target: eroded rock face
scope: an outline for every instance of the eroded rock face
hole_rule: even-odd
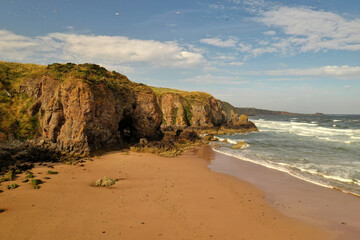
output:
[[[195,98],[191,100],[185,98],[178,94],[174,93],[167,93],[160,95],[158,100],[162,110],[163,114],[163,122],[162,127],[168,127],[170,126],[183,128],[189,126],[193,127],[206,128],[210,128],[215,126],[219,126],[224,123],[224,117],[222,113],[222,108],[218,101],[214,98],[210,96],[205,100],[203,99],[199,100]]]
[[[20,89],[29,95],[34,99],[34,103],[29,109],[30,114],[37,115],[40,123],[39,134],[44,140],[56,143],[59,150],[66,152],[73,152],[79,154],[87,154],[95,150],[113,146],[120,146],[143,137],[150,139],[156,139],[160,137],[159,131],[162,117],[162,113],[157,103],[155,94],[146,86],[139,87],[134,82],[132,87],[120,88],[122,87],[112,88],[105,81],[93,85],[81,80],[76,79],[63,81],[63,82],[46,75],[25,80]]]
[[[175,126],[184,127],[189,125],[188,121],[186,117],[186,113],[184,107],[185,105],[186,107],[186,102],[184,98],[177,94],[169,93],[167,93],[161,96],[160,96],[158,100],[161,107],[161,109],[163,113],[163,118],[164,120],[162,126],[164,127],[171,126]]]
[[[135,103],[132,115],[133,123],[132,125],[134,129],[134,137],[139,139],[145,137],[151,140],[155,140],[161,138],[162,136],[160,129],[161,124],[163,116],[162,112],[157,102],[156,96],[152,90],[148,87],[143,85],[136,88],[135,99]]]
[[[194,92],[195,93],[189,92],[179,91],[179,93],[170,89],[165,94],[163,89],[158,96],[158,101],[163,113],[163,118],[162,129],[165,130],[170,127],[174,129],[182,129],[188,127],[195,129],[205,130],[208,129],[218,129],[222,128],[231,129],[237,132],[237,130],[242,130],[238,132],[257,131],[256,126],[244,115],[239,116],[239,115],[235,113],[235,108],[230,104],[217,100],[209,94]]]

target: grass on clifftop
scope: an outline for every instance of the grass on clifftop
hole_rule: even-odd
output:
[[[15,138],[23,140],[32,138],[38,134],[39,124],[38,116],[29,114],[27,110],[33,103],[33,99],[19,90],[24,80],[32,78],[40,78],[44,76],[50,77],[61,82],[72,80],[77,80],[85,82],[91,86],[95,86],[100,83],[104,83],[113,89],[134,89],[139,85],[129,80],[126,76],[114,71],[108,71],[104,68],[95,64],[75,64],[71,63],[63,64],[55,63],[47,66],[32,64],[26,64],[0,61],[0,132],[13,134]]]
[[[161,96],[164,94],[169,93],[177,94],[183,97],[183,98],[191,103],[195,101],[204,102],[208,102],[209,98],[213,97],[210,94],[203,92],[194,91],[192,92],[174,89],[157,87],[150,86],[150,88],[154,91],[156,95],[160,97]]]
[[[60,81],[75,80],[80,80],[85,82],[91,85],[96,85],[100,83],[105,83],[111,88],[124,87],[124,85],[137,85],[132,82],[125,76],[117,72],[113,71],[109,71],[99,65],[86,63],[84,64],[79,64],[69,63],[65,64],[53,63],[55,64],[48,65],[45,70],[42,74],[47,75],[55,79]]]
[[[189,126],[192,118],[192,110],[191,112],[192,107],[191,107],[193,103],[198,102],[207,104],[209,103],[209,99],[213,97],[210,94],[203,92],[194,91],[192,92],[174,89],[165,88],[157,87],[152,87],[151,85],[151,88],[155,93],[158,98],[161,98],[162,95],[170,93],[172,94],[176,94],[182,97],[185,101],[183,105],[185,113],[185,120]],[[175,110],[173,114],[172,123],[175,124],[177,115],[177,110]],[[162,121],[165,122],[165,120]]]
[[[0,61],[0,132],[12,133],[16,138],[25,139],[33,137],[37,133],[38,125],[37,117],[27,114],[27,109],[32,103],[32,99],[25,94],[19,92],[19,87],[24,80],[32,75],[37,74],[47,67],[34,64],[25,64],[6,62]]]

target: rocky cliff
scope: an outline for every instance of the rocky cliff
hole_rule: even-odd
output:
[[[158,103],[163,113],[163,121],[162,126],[163,128],[170,127],[180,128],[189,127],[196,129],[210,129],[219,128],[243,131],[257,131],[256,126],[248,120],[247,116],[238,114],[235,107],[228,103],[216,99],[208,93],[200,92],[189,92],[165,88],[151,87],[157,96]]]
[[[2,96],[1,120],[0,131],[10,134],[14,134],[16,138],[40,138],[47,144],[65,153],[85,155],[93,151],[107,147],[123,145],[141,138],[156,139],[161,138],[160,126],[162,118],[162,113],[157,103],[155,94],[149,87],[129,81],[125,76],[115,72],[110,72],[96,64],[53,64],[46,67],[40,66],[22,78],[16,78],[12,72],[16,71],[8,64],[4,64],[5,71],[11,80],[1,88],[12,96]],[[12,106],[16,102],[12,99],[20,96],[26,104],[19,111],[14,118],[11,113],[6,111],[6,105]],[[31,126],[26,121],[22,124],[18,124],[19,119],[26,117],[34,122]],[[31,131],[25,132],[21,129],[27,124],[27,128],[32,128]]]
[[[254,124],[247,120],[247,116],[238,116],[231,106],[225,105],[207,93],[197,92],[190,92],[160,88],[151,88],[145,85],[132,82],[125,76],[118,73],[108,71],[104,68],[94,64],[53,64],[46,66],[0,62],[0,142],[16,139],[24,140],[30,139],[42,148],[52,150],[70,156],[86,156],[90,153],[99,150],[104,150],[111,147],[122,147],[137,143],[143,138],[147,141],[154,141],[161,140],[166,127],[173,127],[177,130],[189,129],[194,130],[229,128],[239,131],[248,131],[257,130]],[[164,139],[174,136],[181,139],[180,132],[172,133],[166,132]]]
[[[152,89],[157,96],[158,103],[163,113],[163,121],[162,126],[166,127],[170,126],[183,127],[189,126],[207,128],[216,126],[220,126],[224,122],[224,118],[221,106],[217,100],[207,93],[199,92],[189,92],[172,89],[152,87]]]

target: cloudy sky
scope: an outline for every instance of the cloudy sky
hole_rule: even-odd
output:
[[[307,113],[321,112],[328,113],[347,113],[360,114],[360,0],[280,0],[276,1],[258,0],[225,0],[221,1],[195,0],[61,0],[1,0],[0,5],[0,60],[28,63],[48,64],[54,62],[95,63],[127,75],[131,80],[151,85],[189,90],[206,91],[221,99],[240,107],[249,107]]]

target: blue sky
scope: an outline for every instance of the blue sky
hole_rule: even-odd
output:
[[[132,80],[150,85],[194,91],[205,91],[238,107],[250,107],[306,113],[322,112],[327,113],[347,113],[360,114],[360,0],[281,0],[277,1],[255,0],[226,0],[222,1],[188,0],[155,0],[151,1],[139,0],[109,0],[103,1],[95,0],[15,0],[11,1],[4,0],[0,1],[0,60],[44,64],[56,62],[97,63],[111,70],[115,70],[126,75]]]

